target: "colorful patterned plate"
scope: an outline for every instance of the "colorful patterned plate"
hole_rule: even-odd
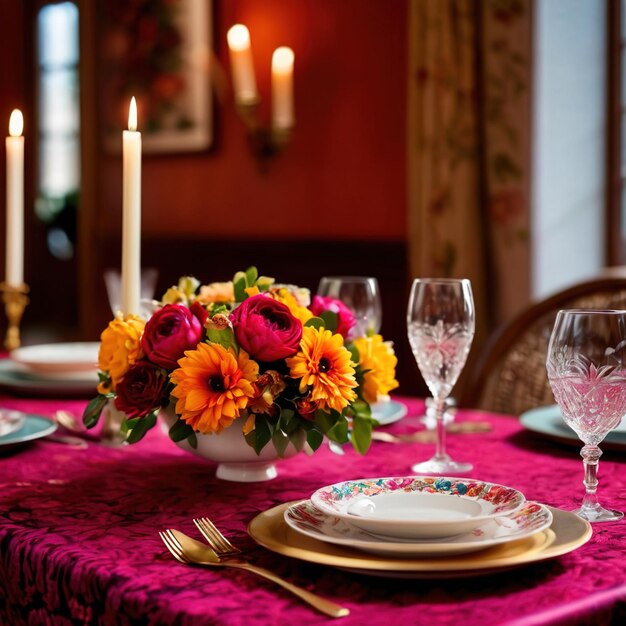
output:
[[[454,537],[448,540],[439,542],[423,541],[402,542],[382,541],[366,532],[357,528],[337,517],[326,515],[314,507],[307,499],[289,507],[284,514],[285,522],[297,532],[320,541],[346,546],[369,553],[406,558],[417,556],[450,556],[478,551],[500,544],[525,538],[548,528],[552,522],[552,513],[544,506],[537,503],[528,502],[512,515],[494,520],[474,532]]]
[[[471,479],[425,476],[409,476],[366,479],[347,481],[324,487],[312,494],[311,501],[314,506],[325,514],[338,517],[365,531],[388,538],[429,539],[443,538],[470,532],[499,516],[509,515],[524,504],[525,499],[522,493],[509,487]]]
[[[259,514],[248,524],[248,533],[259,545],[282,555],[314,563],[328,565],[369,575],[393,577],[404,577],[434,579],[482,575],[554,558],[572,551],[586,543],[592,535],[591,525],[574,514],[550,507],[553,518],[552,526],[527,538],[499,545],[474,553],[450,557],[395,558],[387,556],[367,554],[347,547],[334,545],[305,536],[289,527],[284,519],[284,512],[296,502],[288,502]]]

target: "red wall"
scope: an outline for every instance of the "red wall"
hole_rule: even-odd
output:
[[[143,235],[216,236],[220,237],[337,238],[404,240],[406,228],[406,132],[407,1],[351,0],[214,0],[214,49],[229,78],[226,30],[239,21],[250,29],[258,88],[263,99],[262,116],[269,118],[271,52],[279,45],[290,45],[295,51],[295,95],[297,126],[284,153],[271,160],[264,173],[250,151],[243,125],[236,115],[229,86],[215,105],[215,144],[205,153],[170,156],[143,156]],[[99,182],[102,227],[112,234],[121,227],[121,167],[118,159],[105,158]]]

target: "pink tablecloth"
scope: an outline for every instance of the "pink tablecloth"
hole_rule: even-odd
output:
[[[325,446],[311,458],[303,455],[281,462],[277,480],[259,484],[228,483],[214,479],[214,465],[181,452],[155,429],[141,444],[114,449],[91,443],[86,451],[44,441],[0,459],[0,624],[300,624],[316,624],[328,621],[291,595],[244,572],[190,568],[172,561],[156,532],[172,526],[197,536],[191,518],[207,514],[240,544],[252,549],[255,561],[352,609],[349,617],[341,619],[341,624],[495,624],[626,623],[626,521],[595,526],[593,538],[583,547],[556,560],[490,576],[452,580],[406,580],[371,577],[289,559],[257,547],[246,533],[247,524],[257,513],[285,501],[306,497],[319,486],[350,478],[409,474],[410,463],[430,457],[432,446],[375,444],[364,458],[350,451],[340,457]],[[517,487],[532,499],[569,510],[582,498],[582,465],[576,448],[561,447],[522,430],[514,418],[461,411],[457,420],[489,419],[495,428],[487,434],[449,436],[449,449],[456,458],[475,462],[472,476]],[[601,495],[605,504],[626,510],[626,469],[623,454],[605,454],[600,467]],[[61,406],[78,411],[83,402],[6,400],[3,405],[48,415]],[[409,416],[388,429],[400,431],[415,428],[424,403],[408,400]]]

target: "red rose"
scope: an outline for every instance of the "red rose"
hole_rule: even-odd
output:
[[[123,378],[117,384],[116,391],[115,406],[129,418],[144,417],[152,410],[162,405],[165,399],[164,395],[168,379],[166,373],[160,368],[146,361],[139,361],[127,371]]]
[[[344,338],[348,338],[349,334],[356,324],[356,318],[354,312],[341,301],[335,298],[315,295],[312,303],[309,308],[314,315],[319,316],[326,311],[330,311],[337,314],[337,327],[335,332],[341,334]]]
[[[260,294],[248,298],[241,303],[230,315],[236,340],[252,357],[261,361],[271,362],[291,356],[297,352],[302,335],[302,323],[292,315],[289,309],[286,305],[267,296]]]
[[[201,303],[197,299],[191,304],[190,309],[192,313],[200,322],[204,327],[204,325],[208,318],[208,312]]]
[[[167,304],[153,314],[146,324],[142,338],[142,347],[148,360],[166,369],[172,369],[176,367],[178,359],[182,358],[186,350],[195,349],[202,338],[203,332],[203,327],[199,319],[193,315],[189,308],[181,304]]]

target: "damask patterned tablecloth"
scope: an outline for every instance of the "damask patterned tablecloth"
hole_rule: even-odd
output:
[[[410,465],[431,455],[433,445],[375,443],[364,458],[350,450],[340,457],[324,446],[313,456],[302,455],[280,462],[278,479],[254,484],[224,482],[214,478],[214,465],[180,451],[156,428],[138,445],[112,448],[93,443],[83,450],[43,440],[0,458],[0,624],[165,624],[169,625],[248,624],[316,624],[330,621],[287,592],[244,571],[191,568],[172,560],[156,532],[171,526],[198,537],[191,518],[208,514],[235,541],[252,551],[252,560],[351,609],[351,615],[341,619],[341,624],[504,624],[523,626],[539,624],[618,624],[626,620],[626,522],[596,525],[591,540],[579,549],[555,560],[490,575],[448,580],[395,579],[356,574],[280,556],[257,546],[245,531],[250,520],[260,512],[287,501],[304,498],[322,486],[345,479],[410,474]],[[488,433],[449,435],[449,452],[460,460],[471,460],[476,467],[470,476],[519,488],[528,498],[569,510],[582,498],[582,465],[576,447],[563,447],[523,430],[515,418],[460,410],[456,420],[490,420],[494,429]],[[626,457],[615,451],[604,456],[600,466],[600,492],[604,504],[626,511]],[[1,405],[50,416],[59,407],[80,413],[85,402],[5,399]],[[386,429],[401,432],[414,430],[425,406],[419,400],[406,400],[410,415]]]

